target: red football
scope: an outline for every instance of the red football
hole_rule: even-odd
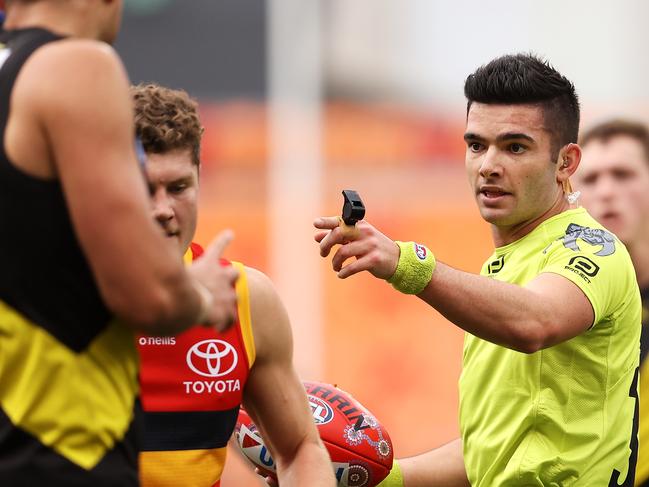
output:
[[[373,415],[348,393],[330,384],[303,381],[319,433],[330,455],[339,487],[374,487],[387,476],[392,466],[393,452],[391,440],[386,430]],[[268,475],[275,477],[275,464],[264,444],[256,427],[243,408],[239,414],[235,432],[237,443],[246,458]]]

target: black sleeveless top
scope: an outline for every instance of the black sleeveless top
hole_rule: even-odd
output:
[[[4,134],[8,117],[10,96],[16,77],[28,57],[43,44],[58,40],[58,36],[41,29],[28,29],[3,34],[0,39],[11,53],[0,69],[0,136],[3,142],[0,148],[0,229],[4,229],[0,244],[0,299],[43,327],[76,352],[83,350],[111,318],[100,297],[92,275],[75,236],[59,182],[55,180],[43,180],[28,175],[15,167],[8,159],[5,151]]]
[[[10,98],[17,76],[30,55],[45,44],[61,40],[60,36],[39,28],[0,32],[0,231],[0,385],[0,485],[137,486],[137,447],[133,432],[137,408],[137,359],[131,331],[117,322],[103,303],[88,263],[77,241],[60,182],[31,176],[13,165],[6,153],[4,136],[10,109]],[[92,165],[92,154],[88,154],[88,163]]]

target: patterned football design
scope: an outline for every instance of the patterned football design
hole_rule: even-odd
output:
[[[339,487],[374,487],[388,475],[393,462],[393,450],[390,438],[386,430],[371,413],[348,393],[330,384],[304,381],[304,384],[315,422],[323,442],[328,450]],[[235,432],[236,442],[245,457],[267,474],[275,477],[275,464],[266,447],[256,427],[243,408],[239,414]]]

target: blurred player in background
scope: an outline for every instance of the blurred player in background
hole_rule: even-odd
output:
[[[631,120],[609,120],[592,127],[582,135],[580,143],[583,153],[581,165],[574,178],[575,188],[581,191],[581,202],[594,218],[620,238],[627,247],[634,265],[643,303],[641,346],[640,393],[639,450],[636,478],[636,486],[649,487],[649,363],[646,359],[649,348],[649,160],[649,131],[645,125]]]
[[[138,338],[141,361],[142,402],[145,413],[145,442],[140,458],[142,487],[218,486],[225,461],[226,445],[236,424],[239,407],[242,403],[259,428],[277,463],[278,476],[283,486],[333,486],[335,481],[328,454],[319,438],[305,392],[292,364],[292,337],[288,316],[270,280],[260,272],[237,263],[224,261],[222,265],[235,267],[239,272],[236,288],[239,318],[227,332],[220,333],[200,327],[193,328],[172,339],[164,339],[142,336]],[[151,84],[133,87],[131,91],[135,104],[136,133],[141,139],[147,154],[147,178],[153,201],[153,216],[173,243],[177,253],[189,264],[202,253],[201,247],[192,241],[196,229],[199,182],[201,127],[196,104],[186,93]]]
[[[128,82],[120,61],[110,46],[120,26],[122,0],[12,0],[7,2],[4,29],[0,36],[0,131],[3,137],[0,156],[0,314],[0,486],[132,486],[138,484],[136,431],[139,427],[137,392],[137,355],[133,330],[153,334],[176,333],[197,322],[224,326],[231,322],[235,313],[234,270],[215,265],[229,237],[225,234],[199,263],[187,270],[151,218],[145,182],[136,157]]]
[[[460,438],[436,450],[399,462],[383,485],[427,486],[468,485],[475,487],[549,485],[633,485],[637,455],[638,399],[637,392],[641,303],[631,259],[622,243],[575,203],[569,179],[579,165],[582,151],[578,145],[579,105],[573,84],[547,63],[531,55],[500,56],[467,77],[466,169],[481,215],[491,225],[495,251],[483,266],[480,276],[458,271],[436,260],[425,246],[411,242],[394,242],[365,221],[358,222],[359,237],[346,236],[336,217],[315,220],[321,255],[326,256],[339,244],[331,264],[341,279],[365,270],[391,283],[399,292],[417,295],[466,332],[460,383]]]

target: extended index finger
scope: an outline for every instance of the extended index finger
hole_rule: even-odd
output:
[[[324,229],[331,230],[339,226],[340,221],[340,217],[336,216],[331,217],[319,217],[314,220],[313,224],[316,228],[320,229]]]

